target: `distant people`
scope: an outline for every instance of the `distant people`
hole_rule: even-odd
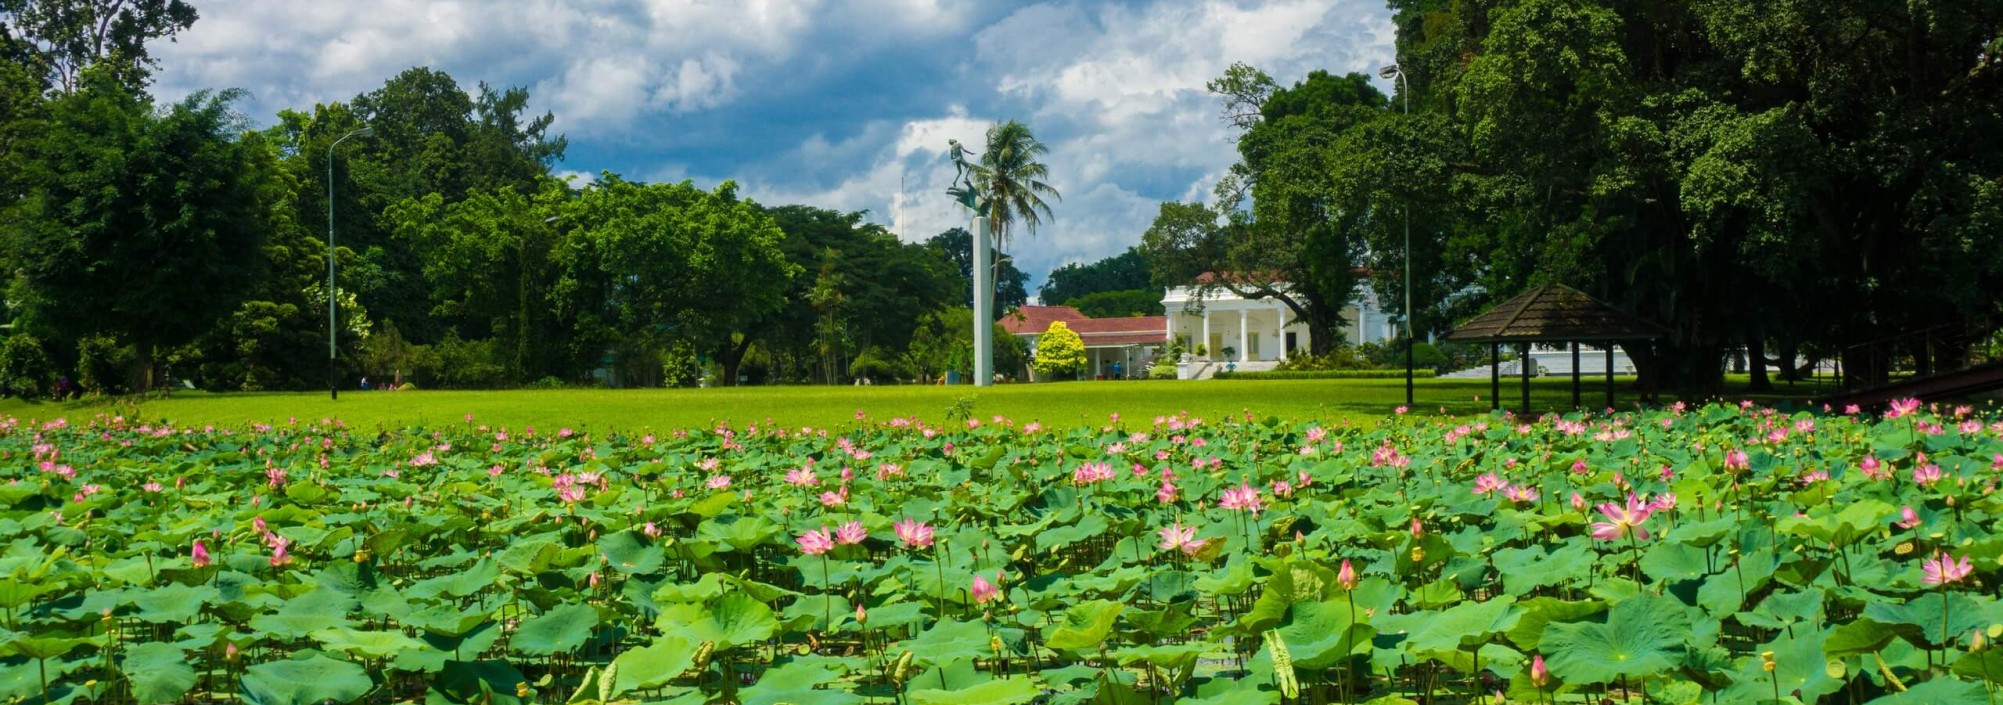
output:
[[[1124,379],[1124,367],[1123,362],[1119,361],[1112,362],[1112,374],[1114,379]]]
[[[363,391],[369,391],[371,387],[369,379],[365,376],[360,379],[360,389]]]

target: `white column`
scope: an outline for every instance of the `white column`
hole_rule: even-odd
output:
[[[1164,343],[1172,343],[1175,338],[1175,315],[1173,311],[1166,311],[1165,320],[1165,334]]]
[[[1249,309],[1240,309],[1240,318],[1238,331],[1240,335],[1239,345],[1237,347],[1239,360],[1249,360],[1250,351],[1249,346]]]
[[[973,378],[974,386],[983,387],[992,385],[993,363],[992,329],[994,320],[991,314],[992,300],[992,253],[990,247],[990,236],[987,219],[976,213],[973,218],[973,328],[974,353]]]
[[[1207,349],[1210,344],[1211,332],[1210,318],[1211,320],[1211,309],[1206,306],[1203,311],[1202,338],[1198,345],[1204,346],[1206,350],[1206,357],[1210,359],[1215,359],[1217,351]]]
[[[1275,359],[1283,361],[1289,358],[1285,340],[1286,314],[1288,309],[1282,304],[1275,307],[1276,320],[1275,325],[1275,343],[1277,352]]]

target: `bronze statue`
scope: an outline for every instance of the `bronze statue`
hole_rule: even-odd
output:
[[[949,156],[956,169],[956,175],[947,193],[964,206],[985,216],[987,210],[987,203],[977,203],[977,193],[970,177],[980,168],[967,162],[967,156],[979,156],[967,150],[955,139],[949,139]]]

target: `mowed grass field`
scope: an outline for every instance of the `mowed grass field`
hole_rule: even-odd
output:
[[[326,392],[213,394],[181,391],[168,398],[111,398],[64,402],[0,401],[0,413],[26,419],[85,419],[100,414],[117,414],[150,422],[167,421],[179,426],[281,424],[291,420],[339,419],[356,428],[398,429],[463,423],[469,413],[482,425],[587,431],[638,431],[770,422],[790,427],[826,427],[855,422],[858,410],[872,420],[915,416],[931,423],[944,423],[955,406],[970,398],[973,416],[985,420],[998,416],[1055,427],[1104,422],[1115,412],[1131,420],[1184,412],[1209,419],[1248,412],[1295,421],[1364,421],[1388,416],[1404,399],[1403,379],[1338,380],[1237,380],[1082,382],[1001,385],[983,389],[966,386],[786,386],[701,389],[605,389],[370,392],[343,390],[339,400],[330,400]],[[1419,379],[1413,413],[1467,415],[1489,412],[1488,380]],[[1569,378],[1533,379],[1533,411],[1570,410]],[[1616,378],[1616,408],[1628,409],[1637,403],[1629,379]],[[1604,402],[1603,388],[1597,380],[1584,383],[1583,404],[1595,409]],[[1501,398],[1512,411],[1521,402],[1517,379],[1504,379]],[[1805,385],[1793,391],[1805,395],[1811,390]]]

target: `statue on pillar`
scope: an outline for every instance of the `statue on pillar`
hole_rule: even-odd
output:
[[[949,157],[957,170],[952,184],[946,192],[957,202],[985,217],[988,211],[987,203],[980,199],[971,178],[978,171],[980,167],[967,161],[967,156],[979,156],[967,150],[955,139],[949,139]]]

